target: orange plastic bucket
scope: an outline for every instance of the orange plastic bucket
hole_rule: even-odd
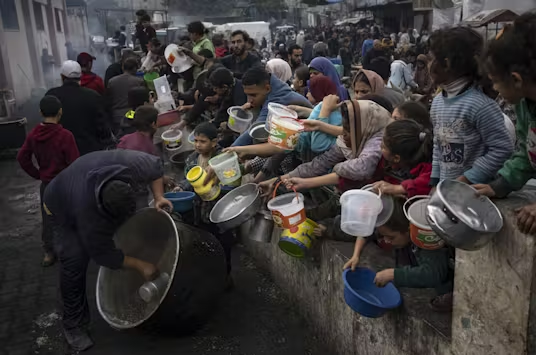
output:
[[[410,237],[412,242],[419,248],[429,250],[435,250],[444,247],[445,242],[433,232],[426,219],[427,207],[430,197],[425,195],[417,195],[407,200],[403,206],[403,209],[406,217],[410,223]]]
[[[281,228],[288,229],[295,227],[306,221],[306,214],[304,206],[304,197],[301,193],[297,193],[295,189],[293,193],[289,193],[276,197],[276,194],[278,187],[282,182],[281,181],[276,184],[273,194],[273,198],[268,202],[267,207],[272,213],[273,219],[276,225]]]
[[[293,150],[299,141],[300,132],[303,131],[304,127],[302,123],[296,119],[284,117],[280,117],[274,116],[271,120],[271,127],[268,142],[273,145],[285,150]]]

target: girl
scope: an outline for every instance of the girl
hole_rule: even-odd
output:
[[[324,57],[317,57],[312,60],[309,66],[311,77],[322,74],[323,75],[329,77],[336,86],[338,91],[338,95],[342,101],[349,99],[349,95],[348,91],[341,83],[340,78],[335,67],[330,60]]]
[[[284,83],[288,83],[292,76],[292,71],[290,65],[282,59],[276,58],[268,61],[266,67],[267,72],[272,74]]]
[[[455,27],[435,31],[430,37],[430,74],[433,82],[443,90],[434,98],[431,109],[431,116],[434,128],[433,169],[431,175],[431,182],[434,186],[443,179],[455,179],[467,183],[488,183],[512,153],[513,147],[508,133],[505,129],[503,114],[496,103],[475,87],[479,78],[476,57],[480,55],[482,47],[482,37],[471,28]]]
[[[412,119],[426,128],[432,131],[432,125],[428,110],[423,104],[416,102],[409,101],[402,104],[395,108],[392,114],[392,118],[395,120],[408,119]]]
[[[136,129],[136,132],[123,136],[117,146],[118,149],[127,149],[140,151],[157,156],[159,156],[158,152],[153,142],[153,136],[156,131],[156,126],[158,111],[153,107],[149,105],[142,105],[136,109],[131,123],[132,127]]]
[[[491,197],[504,197],[512,191],[520,190],[530,178],[535,178],[536,136],[535,119],[536,115],[535,96],[535,15],[528,12],[517,19],[512,27],[508,27],[499,35],[497,39],[490,42],[484,56],[485,67],[496,91],[509,102],[515,105],[516,117],[516,132],[518,143],[518,148],[514,155],[504,163],[495,180],[488,185],[483,184],[475,185],[479,193]],[[536,224],[536,206],[534,202],[518,209],[517,220],[519,229],[524,233],[535,234]]]
[[[380,76],[376,73],[372,71],[363,69],[358,72],[354,78],[353,83],[353,87],[355,94],[355,98],[359,99],[364,96],[369,94],[373,94],[382,95],[384,88],[384,82]]]

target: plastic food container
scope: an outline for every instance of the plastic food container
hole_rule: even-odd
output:
[[[290,229],[283,229],[278,245],[283,252],[291,256],[298,258],[303,258],[311,248],[315,240],[314,229],[319,225],[310,219],[305,219],[307,220],[298,226]]]
[[[193,145],[194,145],[195,141],[195,135],[193,130],[189,135],[188,138],[188,142]]]
[[[302,223],[307,220],[304,205],[304,196],[300,193],[295,192],[286,194],[276,197],[277,187],[281,184],[281,180],[276,186],[273,193],[273,198],[268,202],[267,207],[272,213],[273,219],[275,223],[278,227],[287,229],[299,226]]]
[[[173,129],[169,129],[171,130],[164,131],[161,136],[162,139],[164,144],[167,149],[174,149],[178,147],[181,147],[182,131]]]
[[[393,197],[389,195],[382,195],[381,197],[382,207],[381,211],[377,217],[375,225],[377,227],[381,226],[387,223],[393,213],[394,208],[394,204]],[[369,191],[374,193],[372,184],[367,185],[363,186],[361,190]]]
[[[212,167],[220,181],[223,185],[227,185],[232,183],[236,181],[241,178],[241,174],[240,167],[237,154],[234,152],[230,153],[224,153],[217,156],[209,160],[209,165]]]
[[[184,213],[192,210],[193,204],[193,200],[195,196],[195,192],[185,191],[181,191],[179,192],[169,192],[164,194],[164,197],[170,201],[173,205],[173,211],[175,212]]]
[[[268,142],[282,149],[287,150],[293,150],[299,141],[300,133],[304,128],[302,123],[296,119],[290,118],[275,117],[272,118],[270,134],[269,137]]]
[[[356,312],[366,317],[373,318],[377,318],[385,314],[388,310],[396,308],[400,306],[402,300],[399,292],[395,286],[390,281],[384,288],[379,288],[374,284],[375,272],[369,269],[360,267],[353,271],[348,269],[343,272],[344,290],[344,299],[348,306]]]
[[[359,190],[350,190],[341,195],[340,199],[341,209],[341,227],[342,231],[350,235],[360,237],[368,237],[373,233],[378,215],[382,210],[382,203],[379,196],[369,191]]]
[[[273,117],[288,118],[298,119],[298,114],[296,111],[292,110],[285,106],[277,103],[268,103],[268,112],[267,117],[265,123],[265,130],[270,133],[271,129],[271,123]]]
[[[228,109],[227,112],[229,116],[228,122],[227,124],[230,129],[235,132],[241,133],[247,130],[253,118],[252,112],[244,110],[239,106],[233,106]]]

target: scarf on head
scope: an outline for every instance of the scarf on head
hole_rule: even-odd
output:
[[[290,65],[284,60],[279,58],[275,58],[268,61],[266,65],[266,70],[272,74],[276,77],[281,81],[285,83],[291,79],[292,75],[292,71]]]
[[[321,73],[331,79],[331,80],[336,86],[338,91],[338,95],[342,101],[349,99],[348,91],[341,83],[340,79],[335,66],[331,61],[324,57],[317,57],[312,60],[309,66],[310,69],[313,69]]]
[[[336,143],[341,150],[347,160],[355,159],[360,155],[367,141],[373,137],[377,133],[382,130],[390,123],[391,119],[390,113],[379,105],[372,101],[366,100],[348,100],[342,104],[346,107],[342,109],[343,117],[348,116],[349,122],[351,143],[351,147],[347,146],[342,136],[338,136]]]
[[[327,77],[323,75],[317,75],[308,81],[308,89],[317,103],[322,102],[324,98],[329,95],[337,95],[338,91],[336,85]]]
[[[382,95],[385,85],[383,79],[375,72],[370,70],[361,69],[355,76],[352,83],[352,87],[354,88],[355,84],[362,73],[366,77],[370,87],[371,87],[371,94]]]

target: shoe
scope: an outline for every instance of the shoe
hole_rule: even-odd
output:
[[[450,292],[445,294],[436,297],[430,301],[430,305],[433,310],[433,311],[440,312],[449,312],[452,310],[453,300],[453,292]]]
[[[56,260],[56,258],[54,254],[49,253],[45,253],[45,255],[42,261],[41,265],[44,267],[49,267],[55,264]]]
[[[93,346],[94,344],[87,331],[83,330],[79,328],[76,328],[68,330],[65,329],[63,330],[65,338],[67,342],[73,350],[78,351],[83,351],[87,350]]]

